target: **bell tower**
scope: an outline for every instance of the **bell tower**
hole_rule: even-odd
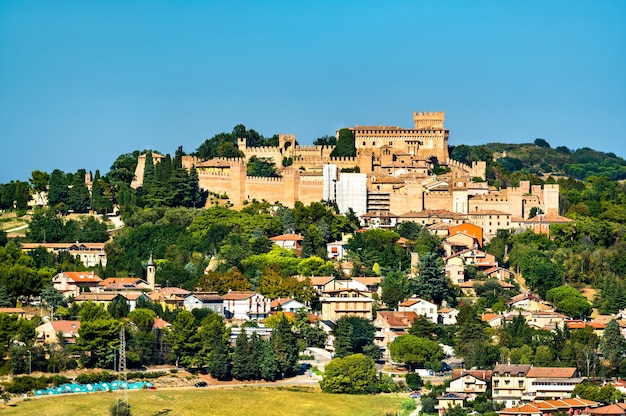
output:
[[[147,265],[147,281],[152,291],[155,289],[156,265],[153,259],[152,253],[151,252]]]

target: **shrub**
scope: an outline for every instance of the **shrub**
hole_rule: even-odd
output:
[[[424,384],[423,380],[419,374],[412,372],[414,373],[408,373],[406,376],[406,382],[410,389],[413,390],[419,390]]]
[[[12,381],[5,384],[6,391],[10,393],[17,394],[27,393],[35,389],[44,388],[47,386],[47,378],[44,376],[39,378],[35,378],[30,376],[24,376],[20,377],[14,377]]]
[[[110,415],[113,416],[131,416],[131,414],[130,405],[126,402],[118,399],[117,401],[110,406]]]

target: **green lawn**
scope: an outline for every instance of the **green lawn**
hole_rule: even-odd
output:
[[[367,396],[334,395],[322,393],[317,389],[286,387],[265,388],[247,387],[214,389],[192,388],[128,392],[128,399],[133,416],[173,416],[218,415],[222,416],[237,415],[273,416],[277,415],[338,416],[383,416],[388,413],[395,414],[400,410],[402,396],[394,394]],[[39,415],[54,416],[58,415],[99,416],[108,415],[110,405],[114,403],[119,395],[114,392],[104,393],[80,394],[31,399],[24,401],[14,402],[14,406],[0,406],[0,412],[3,416],[18,415]]]

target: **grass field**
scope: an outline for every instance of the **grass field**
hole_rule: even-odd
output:
[[[287,415],[328,416],[383,416],[387,413],[397,415],[403,396],[394,394],[367,396],[336,395],[321,393],[319,389],[300,387],[276,387],[270,388],[241,387],[229,389],[211,389],[193,388],[128,392],[128,400],[133,416],[203,416],[208,415],[233,416],[245,415],[264,416]],[[74,415],[79,416],[105,416],[109,414],[109,408],[119,396],[113,392],[37,398],[13,403],[13,406],[0,405],[0,414],[7,416],[13,415],[48,416]]]

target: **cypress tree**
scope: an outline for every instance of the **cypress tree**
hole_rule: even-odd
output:
[[[271,340],[272,347],[277,359],[279,371],[286,376],[294,374],[298,367],[298,352],[297,339],[291,330],[291,326],[287,318],[283,315],[272,335]]]
[[[240,380],[244,380],[248,379],[247,366],[248,356],[249,350],[247,334],[242,327],[241,333],[237,336],[236,340],[236,344],[234,350],[232,362],[232,375],[235,379]]]

